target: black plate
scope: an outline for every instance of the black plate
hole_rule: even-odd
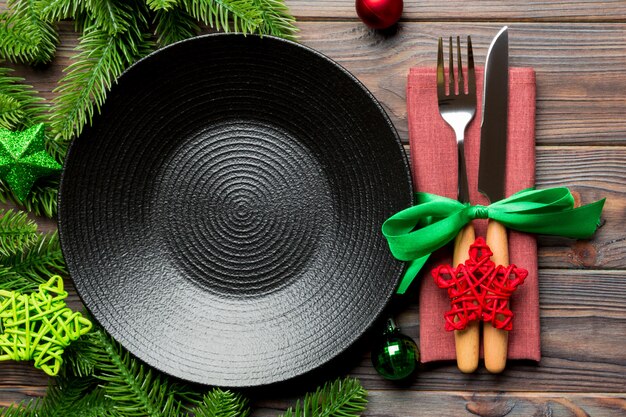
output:
[[[81,298],[96,319],[133,354],[155,368],[193,382],[225,386],[252,386],[282,381],[314,369],[342,352],[367,330],[390,299],[404,267],[392,258],[379,228],[386,217],[412,203],[408,163],[396,132],[381,106],[359,82],[339,65],[307,47],[275,38],[219,34],[191,39],[155,52],[126,71],[112,89],[100,115],[72,145],[65,164],[59,199],[59,230],[67,265]]]

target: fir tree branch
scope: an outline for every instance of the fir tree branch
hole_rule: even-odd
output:
[[[101,392],[96,392],[96,397],[89,398],[92,401],[84,401],[86,396],[90,396],[91,392],[95,387],[97,381],[92,378],[80,378],[64,375],[60,375],[50,381],[44,397],[38,408],[38,414],[47,417],[68,417],[71,415],[76,415],[75,411],[79,408],[86,409],[95,406],[102,405],[106,401]],[[89,407],[84,406],[89,405]]]
[[[232,30],[236,32],[249,33],[255,32],[262,23],[262,18],[260,10],[255,5],[253,0],[181,0],[181,7],[185,10],[192,16],[203,23],[211,27],[228,32]]]
[[[0,180],[0,201],[4,203],[11,202],[24,208],[28,211],[38,216],[44,216],[52,219],[56,214],[57,210],[57,199],[59,180],[58,176],[57,177],[43,178],[37,181],[33,186],[31,192],[25,201],[21,201],[13,192],[10,187]],[[57,160],[65,153],[66,147],[61,144],[53,143],[57,150],[56,155]]]
[[[306,394],[301,404],[299,400],[295,407],[288,409],[281,417],[357,417],[365,410],[367,403],[367,393],[357,379],[349,378],[338,379],[331,383],[326,383],[323,387],[319,387],[315,392]]]
[[[39,0],[39,12],[42,19],[49,22],[56,22],[67,19],[75,19],[82,14],[87,13],[86,1],[82,0]]]
[[[22,253],[25,249],[33,244],[38,239],[37,224],[32,220],[28,219],[26,212],[7,210],[9,211],[0,210],[0,256],[5,257],[13,256],[18,253]]]
[[[21,253],[9,257],[5,257],[2,261],[2,266],[9,269],[10,273],[17,277],[22,278],[20,285],[15,284],[14,291],[26,292],[36,290],[39,285],[48,281],[51,275],[59,274],[63,275],[67,275],[65,263],[60,246],[57,232],[46,234],[39,234],[36,241],[28,248]]]
[[[0,266],[0,290],[12,291],[27,292],[33,291],[37,287],[32,282],[16,274],[12,271],[10,267]],[[1,324],[0,326],[0,333],[1,331]]]
[[[218,388],[214,388],[205,395],[202,402],[192,410],[192,414],[196,417],[248,417],[250,413],[247,400],[239,394],[234,393],[230,391],[225,391]]]
[[[38,0],[41,19],[51,23],[69,19],[73,19],[75,31],[82,33],[87,25],[90,21],[88,17],[89,13],[86,0]]]
[[[196,36],[200,29],[195,19],[184,10],[177,7],[167,11],[161,10],[157,10],[154,16],[155,30],[155,34],[157,38],[157,45],[163,46]]]
[[[85,2],[90,17],[97,27],[104,30],[110,35],[114,35],[125,32],[132,24],[136,23],[135,19],[140,15],[137,10],[133,10],[132,3],[127,0],[89,0]]]
[[[35,124],[44,122],[48,110],[48,106],[43,98],[39,97],[37,92],[30,86],[23,84],[24,78],[11,76],[12,69],[0,67],[0,127],[10,130],[22,130]]]
[[[288,8],[283,0],[252,0],[256,7],[261,11],[262,23],[258,29],[258,33],[271,35],[295,41],[297,39],[296,34],[298,30],[295,25],[295,19],[290,13]]]
[[[11,76],[12,69],[0,67],[0,127],[10,130],[15,131],[23,130],[35,124],[46,122],[49,109],[49,105],[38,94],[31,86],[24,84],[24,78]],[[47,151],[56,158],[58,162],[62,163],[62,156],[67,150],[54,141],[52,141],[47,133],[45,141]]]
[[[151,50],[151,44],[142,30],[145,26],[137,16],[126,32],[112,36],[106,31],[94,24],[86,28],[77,48],[80,52],[74,58],[75,62],[67,68],[68,73],[59,81],[60,85],[55,90],[57,96],[53,102],[53,107],[51,117],[51,127],[55,140],[61,143],[67,143],[76,135],[80,134],[84,125],[92,120],[94,113],[100,109],[112,84],[126,68]]]
[[[98,339],[95,332],[90,332],[74,341],[65,349],[64,356],[64,367],[62,368],[64,372],[80,377],[89,377],[95,375],[95,370],[101,355]],[[83,312],[83,316],[88,317],[93,323],[93,320],[87,312]]]
[[[40,399],[34,399],[36,400],[25,401],[15,404],[13,404],[9,407],[3,410],[0,410],[0,417],[37,417],[37,410],[41,401]]]
[[[176,385],[169,382],[165,377],[143,364],[133,357],[120,345],[102,330],[99,329],[93,332],[99,348],[97,365],[98,377],[102,382],[107,397],[112,400],[114,411],[126,417],[178,417],[182,409],[182,405],[176,398],[180,391]]]
[[[146,0],[146,3],[151,10],[156,11],[169,11],[175,8],[178,4],[178,0]]]
[[[36,64],[49,63],[55,55],[58,36],[53,26],[40,18],[39,10],[36,0],[11,0],[6,4],[13,13],[3,13],[0,18],[0,57],[16,61]]]

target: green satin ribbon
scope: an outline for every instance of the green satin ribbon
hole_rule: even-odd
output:
[[[410,285],[432,252],[442,247],[454,238],[467,223],[474,219],[490,219],[500,222],[508,228],[529,233],[555,235],[572,238],[588,238],[593,235],[598,225],[605,199],[574,209],[574,198],[567,188],[559,187],[544,190],[526,189],[488,206],[472,205],[433,194],[419,192],[415,194],[415,205],[397,213],[385,221],[382,227],[382,233],[386,238],[393,256],[401,261],[409,261],[409,266],[397,290],[397,294],[403,294]]]

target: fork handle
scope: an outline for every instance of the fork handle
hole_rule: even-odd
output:
[[[457,365],[460,371],[464,373],[472,373],[477,369],[479,360],[480,327],[478,321],[474,321],[469,323],[464,330],[454,331],[457,360]],[[471,244],[473,244],[475,239],[475,232],[472,224],[470,223],[459,232],[454,242],[453,261],[454,268],[466,260]]]
[[[484,323],[483,330],[485,366],[490,373],[499,373],[503,371],[506,365],[508,345],[508,331],[494,328],[491,323]],[[492,260],[496,265],[501,265],[505,266],[509,264],[509,258],[507,232],[505,226],[498,222],[494,221],[489,221],[486,234],[486,242],[493,253]],[[498,317],[499,320],[504,317]]]

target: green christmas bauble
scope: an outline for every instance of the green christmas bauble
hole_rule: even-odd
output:
[[[405,335],[400,332],[391,319],[387,323],[387,328],[382,337],[374,347],[371,356],[373,366],[380,375],[389,380],[400,380],[406,378],[412,374],[416,368],[419,357],[418,349],[415,343],[410,337]]]

